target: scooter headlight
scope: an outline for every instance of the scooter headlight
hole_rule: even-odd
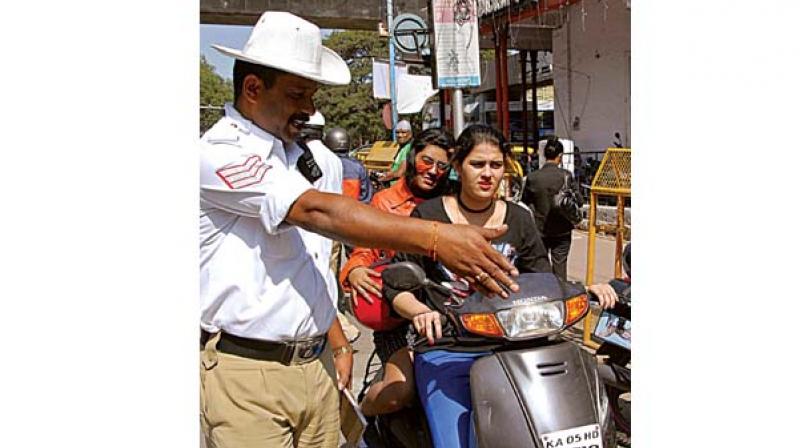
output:
[[[557,301],[553,302],[548,302],[524,305],[496,312],[497,318],[504,330],[508,338],[514,339],[543,336],[549,334],[556,333],[561,330],[564,323],[564,302]]]

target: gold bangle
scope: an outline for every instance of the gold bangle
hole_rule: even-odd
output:
[[[345,345],[338,348],[332,350],[333,356],[335,358],[347,353],[353,353],[354,351],[351,345]]]

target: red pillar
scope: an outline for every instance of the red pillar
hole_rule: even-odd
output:
[[[504,116],[502,112],[502,105],[504,104],[503,93],[501,82],[502,76],[501,78],[502,71],[500,53],[500,29],[495,28],[494,32],[495,54],[495,88],[496,120],[496,129],[503,130],[503,122]]]
[[[508,63],[507,51],[508,47],[508,26],[504,24],[500,28],[500,53],[498,59],[500,60],[501,74],[501,82],[503,93],[503,126],[502,131],[507,140],[510,138],[510,121],[509,106]]]
[[[532,79],[533,99],[532,103],[533,125],[533,133],[534,137],[533,140],[534,154],[536,154],[538,150],[539,134],[538,107],[537,92],[537,86],[538,82],[537,75],[538,50],[532,50]]]
[[[528,153],[528,121],[527,98],[527,60],[528,50],[521,50],[519,54],[520,56],[520,65],[522,94],[521,92],[522,115],[523,148],[523,153],[527,155]]]

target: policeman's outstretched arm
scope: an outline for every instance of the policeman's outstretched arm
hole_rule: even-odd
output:
[[[506,296],[499,282],[516,292],[518,286],[511,277],[518,275],[516,268],[490,245],[489,241],[502,235],[507,231],[506,225],[496,229],[486,229],[474,226],[445,224],[389,214],[344,196],[324,193],[311,189],[302,193],[292,205],[285,219],[287,223],[357,246],[386,248],[406,252],[434,256],[455,273],[478,280],[478,284],[488,291]]]

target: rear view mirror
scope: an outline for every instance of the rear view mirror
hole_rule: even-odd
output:
[[[401,262],[388,266],[382,273],[382,279],[384,284],[395,290],[402,291],[409,291],[418,289],[426,283],[426,275],[422,268],[416,264],[409,262]]]

